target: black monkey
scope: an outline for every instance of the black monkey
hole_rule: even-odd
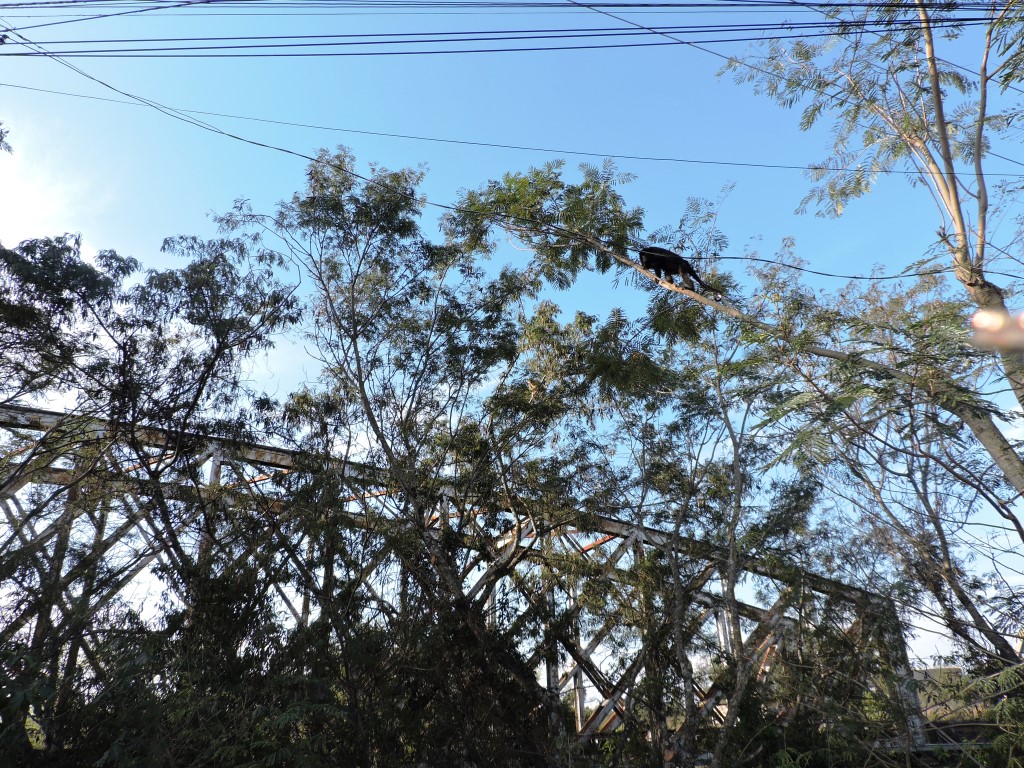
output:
[[[667,249],[656,246],[647,246],[639,250],[639,257],[640,263],[643,268],[653,272],[660,280],[664,277],[672,284],[672,275],[678,275],[682,280],[683,287],[691,291],[695,290],[694,281],[705,291],[714,291],[711,287],[701,279],[692,265],[688,260],[676,253]]]

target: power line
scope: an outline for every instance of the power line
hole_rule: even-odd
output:
[[[382,185],[381,183],[343,166],[305,153],[234,134],[202,121],[191,120],[177,114],[186,111],[164,106],[150,100],[128,94],[84,72],[87,77],[122,95],[137,99],[144,106],[149,106],[168,116],[175,117],[194,126],[249,145],[279,152],[334,169],[368,184]],[[816,270],[801,266],[750,256],[735,257],[715,255],[718,260],[734,260],[779,265],[793,270],[836,279],[876,281],[898,280],[954,272],[952,267],[889,275],[847,275]],[[421,201],[424,205],[449,212],[476,215],[483,214],[456,205],[436,202],[396,188],[389,188],[395,193]],[[563,235],[572,239],[580,239],[580,234],[554,224]],[[516,221],[536,222],[516,217]],[[495,212],[489,215],[504,216]]]
[[[535,11],[565,9],[567,0],[550,0],[546,2],[389,2],[385,0],[368,0],[364,2],[346,2],[340,0],[211,0],[211,4],[219,6],[257,8],[338,8],[386,11],[398,9],[471,10],[493,11],[514,9]],[[618,3],[596,2],[580,4],[597,11],[692,10],[722,9],[763,10],[769,9],[786,10],[805,8],[817,12],[823,10],[899,10],[898,6],[881,6],[876,2],[817,2],[795,3],[791,0],[696,0],[691,2],[622,2]],[[177,0],[162,0],[158,2],[140,2],[136,0],[64,0],[56,2],[0,2],[0,10],[31,9],[41,10],[61,8],[164,8],[178,6]],[[975,10],[992,11],[992,2],[964,2],[952,3],[939,1],[920,3],[924,9],[949,13],[958,10]],[[919,5],[915,3],[908,11],[915,15]]]
[[[67,62],[59,55],[47,51],[15,32],[27,46],[33,46],[42,54],[94,82],[142,105],[148,106],[165,115],[202,129],[242,143],[279,152],[311,162],[333,168],[365,183],[381,185],[381,183],[350,169],[308,154],[231,133],[206,122],[189,117],[183,110],[177,110],[148,99],[123,91]],[[909,278],[951,272],[952,268],[914,272],[892,275],[844,275],[815,270],[795,265],[781,264],[792,269],[822,276],[840,279],[877,281]],[[435,202],[403,190],[393,189],[398,194],[415,199],[425,205],[450,212],[474,215],[488,215],[454,205]],[[555,229],[570,239],[582,239],[580,234],[554,224]],[[774,264],[781,262],[749,257],[718,257],[722,259],[751,260]],[[525,221],[533,224],[537,222],[513,216],[515,221]],[[504,214],[495,212],[489,215],[507,218]]]
[[[321,165],[325,165],[366,183],[381,184],[350,169],[322,159],[277,145],[262,142],[225,131],[211,124],[190,118],[183,114],[184,110],[177,110],[139,96],[125,92],[63,60],[59,57],[51,55],[53,59],[83,76],[123,96],[132,99],[142,105],[151,107],[165,115],[239,142],[279,152]],[[928,270],[890,275],[877,275],[869,276],[832,273],[755,257],[717,257],[721,260],[739,260],[781,265],[794,270],[836,279],[879,281],[904,279],[953,272],[952,268]],[[449,204],[435,202],[421,197],[416,197],[425,205],[450,212],[477,215],[481,213]],[[579,234],[556,225],[556,229],[561,230],[565,236],[579,240]],[[409,197],[415,196],[403,190],[393,189],[396,193]],[[35,45],[27,40],[26,44]]]
[[[420,32],[396,32],[370,33],[214,36],[74,39],[40,40],[34,41],[37,46],[62,45],[164,43],[181,42],[267,42],[320,40],[346,42],[403,40],[413,38],[432,38],[441,36],[470,37],[509,35],[532,36],[538,39],[551,39],[569,38],[581,35],[606,36],[631,36],[653,34],[657,35],[702,32],[757,32],[842,29],[847,30],[849,25],[845,22],[802,22],[711,24],[698,24],[644,27],[639,29],[634,25],[611,27],[572,27]],[[855,26],[869,28],[874,24],[882,24],[889,30],[891,23],[865,20]],[[985,17],[961,17],[955,23],[985,21]],[[916,20],[905,20],[896,26],[921,26]]]
[[[141,14],[157,9],[153,7],[144,7],[136,9],[106,14],[99,14],[91,16],[86,16],[70,20],[61,20],[14,29],[2,30],[9,33],[24,29],[33,29],[60,25],[69,23]],[[184,7],[201,5],[219,1],[217,0],[184,0],[180,2],[158,6],[159,10],[169,10]],[[0,9],[5,8],[1,4]]]
[[[889,20],[874,22],[868,19],[769,24],[730,24],[663,27],[646,26],[608,12],[607,8],[636,10],[641,8],[680,9],[768,8],[814,12],[826,7],[863,8],[871,6],[861,3],[832,3],[824,6],[781,0],[729,0],[722,2],[677,3],[583,3],[570,0],[574,6],[598,12],[630,26],[613,28],[501,30],[493,33],[470,32],[400,33],[334,35],[244,36],[161,38],[122,38],[91,40],[54,40],[36,41],[37,46],[67,45],[80,46],[100,43],[195,42],[223,43],[245,41],[249,44],[91,49],[4,51],[1,56],[43,56],[47,55],[124,58],[215,58],[374,55],[382,52],[323,50],[298,54],[280,49],[402,45],[418,42],[432,45],[489,41],[564,40],[575,38],[652,34],[711,53],[694,42],[680,39],[679,34],[706,34],[725,31],[758,32],[756,37],[747,36],[699,40],[703,43],[728,43],[812,37],[850,31],[853,26],[873,33],[872,24],[883,24],[887,31],[895,24],[919,26],[918,19]],[[643,47],[657,44],[638,43],[629,45],[588,45],[386,51],[388,54],[411,55],[585,50],[620,47]],[[561,3],[438,3],[410,2],[342,3],[332,0],[328,7],[398,7],[521,8],[535,10],[541,7],[567,7]],[[202,4],[206,7],[232,5],[232,0],[191,0],[177,3],[149,3],[130,11],[84,17],[80,21]],[[107,0],[64,0],[57,2],[7,3],[10,8],[97,7],[122,7],[127,3],[112,3]],[[934,21],[937,26],[983,23],[986,17],[951,17]],[[268,0],[248,0],[244,5],[321,7],[322,3],[300,2],[281,3]],[[19,29],[37,28],[65,22],[52,22]],[[961,11],[969,7],[985,7],[962,4],[956,8]],[[259,53],[236,53],[243,49]],[[784,30],[789,34],[769,35]],[[265,42],[286,40],[301,42]]]
[[[271,7],[317,7],[386,10],[399,8],[481,10],[512,9],[540,10],[565,8],[565,0],[549,0],[545,2],[473,2],[466,0],[455,2],[431,2],[416,0],[400,2],[384,0],[365,0],[361,2],[347,2],[343,0],[212,0],[214,4],[222,6]],[[584,4],[593,9],[618,9],[624,11],[648,9],[706,9],[739,8],[746,10],[771,8],[790,9],[795,5],[791,0],[693,0],[689,2],[594,2]],[[29,8],[35,9],[94,7],[113,8],[134,7],[165,7],[177,5],[178,0],[155,0],[148,2],[137,0],[64,0],[46,1],[31,0],[26,2],[0,2],[0,10]],[[877,2],[866,0],[860,2],[800,2],[797,6],[813,9],[879,9]],[[951,3],[937,0],[920,4],[926,9],[947,12],[960,9],[992,10],[991,2],[965,2]],[[911,11],[916,13],[916,3]]]
[[[402,56],[413,56],[582,51],[641,48],[687,45],[700,48],[696,42],[683,40],[665,42],[646,42],[575,45],[471,48],[449,49],[345,51],[316,51],[290,52],[276,50],[269,52],[234,53],[212,52],[248,46],[195,48],[105,49],[81,50],[0,52],[0,56],[19,57],[59,56],[69,58],[194,59],[347,57]],[[832,31],[818,34],[797,33],[790,35],[783,35],[734,37],[701,39],[700,44],[722,44],[835,36]],[[414,42],[484,42],[498,40],[516,40],[511,37],[426,41]],[[344,44],[306,44],[259,47],[267,49],[292,48],[311,48]],[[189,50],[202,52],[184,52]]]
[[[564,155],[634,161],[715,166],[771,170],[788,170],[807,171],[809,166],[799,165],[685,158],[666,156],[653,156],[533,146],[427,136],[322,125],[178,107],[172,107],[175,112],[253,122],[304,129],[416,141],[556,155]],[[134,101],[95,96],[0,82],[0,86],[48,94],[106,102],[129,106],[148,106]],[[892,175],[919,176],[917,171],[890,169],[879,172]],[[1024,173],[1015,173],[992,171],[993,175],[1008,178],[1024,178]],[[833,172],[845,172],[858,173],[861,169],[836,167],[827,169]]]
[[[266,13],[266,9],[283,9],[326,10],[336,13],[338,8],[365,9],[364,15],[392,15],[397,9],[417,9],[417,14],[422,14],[424,9],[437,9],[449,12],[456,8],[461,15],[472,9],[479,11],[476,15],[486,12],[517,10],[531,13],[563,11],[568,7],[563,2],[541,3],[384,3],[341,3],[336,0],[324,2],[274,2],[270,0],[246,0],[242,3],[231,0],[194,0],[190,2],[166,3],[114,3],[104,0],[94,2],[70,1],[42,3],[34,2],[0,4],[0,10],[42,10],[69,9],[82,7],[101,8],[122,8],[127,5],[132,9],[88,16],[75,15],[69,18],[66,13],[60,20],[12,28],[21,32],[46,27],[141,13],[175,11],[193,5],[216,6],[220,8],[245,10],[245,15],[256,16]],[[642,13],[651,12],[692,12],[713,11],[717,13],[728,11],[791,12],[795,9],[804,10],[803,6],[793,4],[787,0],[771,0],[748,2],[741,0],[725,0],[720,2],[666,3],[596,3],[580,6],[607,13],[604,9],[616,9]],[[829,3],[823,5],[806,7],[808,11],[823,8],[869,9],[874,7],[866,3]],[[990,11],[985,4],[963,3],[956,6],[957,11]]]
[[[231,49],[268,49],[423,43],[477,42],[503,40],[566,40],[575,38],[650,35],[662,36],[676,43],[688,43],[676,36],[683,34],[747,33],[746,36],[700,42],[738,42],[827,35],[835,33],[848,33],[853,30],[873,32],[875,27],[890,31],[895,27],[918,28],[921,23],[917,18],[897,19],[831,19],[802,22],[715,24],[696,24],[665,26],[643,25],[600,9],[599,5],[571,1],[574,6],[599,12],[628,26],[611,28],[559,28],[510,30],[292,35],[168,37],[162,38],[109,38],[35,41],[36,46],[80,46],[100,44],[121,44],[187,42],[212,44],[201,46],[148,46],[144,48],[127,48],[47,50],[50,55],[85,55],[201,51],[219,51]],[[155,8],[173,8],[195,5],[223,4],[226,0],[189,0],[173,5],[158,5],[112,14],[86,17],[78,20],[89,20],[149,11]],[[983,24],[988,18],[984,16],[957,16],[936,20],[935,26]],[[69,22],[65,21],[10,28],[8,32],[23,31]],[[16,51],[3,55],[45,55],[38,50],[28,54]]]
[[[424,11],[399,11],[381,12],[377,10],[359,10],[347,11],[328,8],[324,9],[285,10],[277,11],[255,10],[245,7],[211,10],[207,5],[201,13],[184,10],[168,11],[162,8],[152,9],[146,16],[185,18],[191,17],[262,18],[314,18],[357,17],[361,18],[372,17],[402,18],[411,17],[448,17],[485,16],[490,17],[513,16],[566,16],[579,12],[567,6],[537,11],[527,9],[492,11],[486,13],[452,10]],[[669,9],[632,10],[633,15],[694,15],[707,13],[711,9],[691,9],[687,10]],[[51,18],[59,14],[25,13],[6,13],[7,18],[28,19]],[[724,7],[713,11],[716,15],[749,14],[749,9],[734,7]],[[91,17],[84,14],[60,13],[59,17],[70,21],[87,20]],[[758,9],[760,15],[782,13],[782,9]],[[31,28],[21,27],[23,31]],[[794,9],[799,13],[803,9]]]

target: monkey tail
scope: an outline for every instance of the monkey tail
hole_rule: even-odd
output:
[[[717,289],[713,288],[697,275],[692,275],[702,289],[702,292],[709,294],[713,297],[715,301],[722,301],[723,297],[723,293]]]

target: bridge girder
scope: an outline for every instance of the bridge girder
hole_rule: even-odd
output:
[[[813,611],[848,635],[854,652],[878,656],[895,680],[892,692],[906,709],[908,738],[920,743],[924,731],[894,605],[887,597],[757,556],[742,563],[751,596],[733,605],[744,621],[744,633],[736,639],[721,618],[728,601],[717,588],[726,553],[712,544],[622,515],[582,513],[549,520],[511,512],[518,504],[468,497],[440,482],[431,491],[428,513],[414,518],[394,513],[402,504],[377,469],[349,461],[337,468],[349,480],[350,495],[331,500],[331,513],[358,535],[374,541],[358,573],[367,597],[384,616],[395,612],[394,578],[404,558],[391,541],[394,530],[412,529],[428,558],[443,558],[446,546],[460,549],[452,589],[503,628],[546,615],[546,625],[531,645],[522,640],[520,650],[552,694],[571,705],[578,737],[587,742],[615,730],[631,713],[644,675],[656,673],[644,651],[646,634],[670,631],[670,613],[631,627],[620,612],[603,617],[588,593],[588,583],[598,581],[627,606],[647,598],[656,612],[666,607],[656,588],[638,583],[637,564],[675,562],[686,578],[668,586],[689,596],[689,636],[702,635],[708,671],[700,681],[693,677],[697,719],[717,719],[729,693],[713,662],[739,650],[759,678],[770,675],[788,640],[812,624]],[[148,428],[133,428],[79,415],[10,406],[0,408],[0,427],[9,438],[0,476],[0,564],[3,606],[0,644],[22,635],[31,646],[74,645],[75,665],[79,655],[102,677],[105,673],[89,648],[102,628],[101,609],[115,600],[145,602],[147,592],[161,587],[153,576],[157,569],[181,601],[188,601],[188,576],[215,547],[231,547],[236,558],[261,560],[270,569],[297,574],[290,585],[271,575],[266,581],[286,615],[297,624],[316,620],[317,595],[329,577],[308,554],[311,542],[289,524],[297,511],[287,504],[286,479],[305,471],[303,454],[275,447]],[[18,588],[15,563],[40,586],[34,596]],[[687,728],[676,722],[664,725],[677,743]],[[87,557],[68,558],[71,547],[88,553]],[[232,527],[244,518],[246,533]]]

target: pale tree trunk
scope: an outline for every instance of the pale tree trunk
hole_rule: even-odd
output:
[[[982,161],[985,148],[984,128],[988,110],[988,86],[992,75],[988,70],[994,20],[987,28],[978,81],[978,113],[973,142],[974,176],[975,191],[971,195],[975,201],[974,226],[970,225],[961,189],[966,189],[954,165],[954,153],[944,106],[938,59],[935,50],[932,26],[925,2],[916,0],[922,31],[936,144],[941,164],[928,151],[924,141],[900,131],[900,137],[923,163],[926,176],[942,204],[943,212],[948,219],[952,231],[941,228],[939,236],[951,256],[955,275],[972,301],[979,309],[997,312],[1007,312],[1003,290],[986,278],[985,270],[989,201]],[[1024,358],[1019,354],[1001,352],[1000,361],[1008,383],[1019,405],[1024,406]],[[890,115],[887,122],[895,127],[899,124]]]

